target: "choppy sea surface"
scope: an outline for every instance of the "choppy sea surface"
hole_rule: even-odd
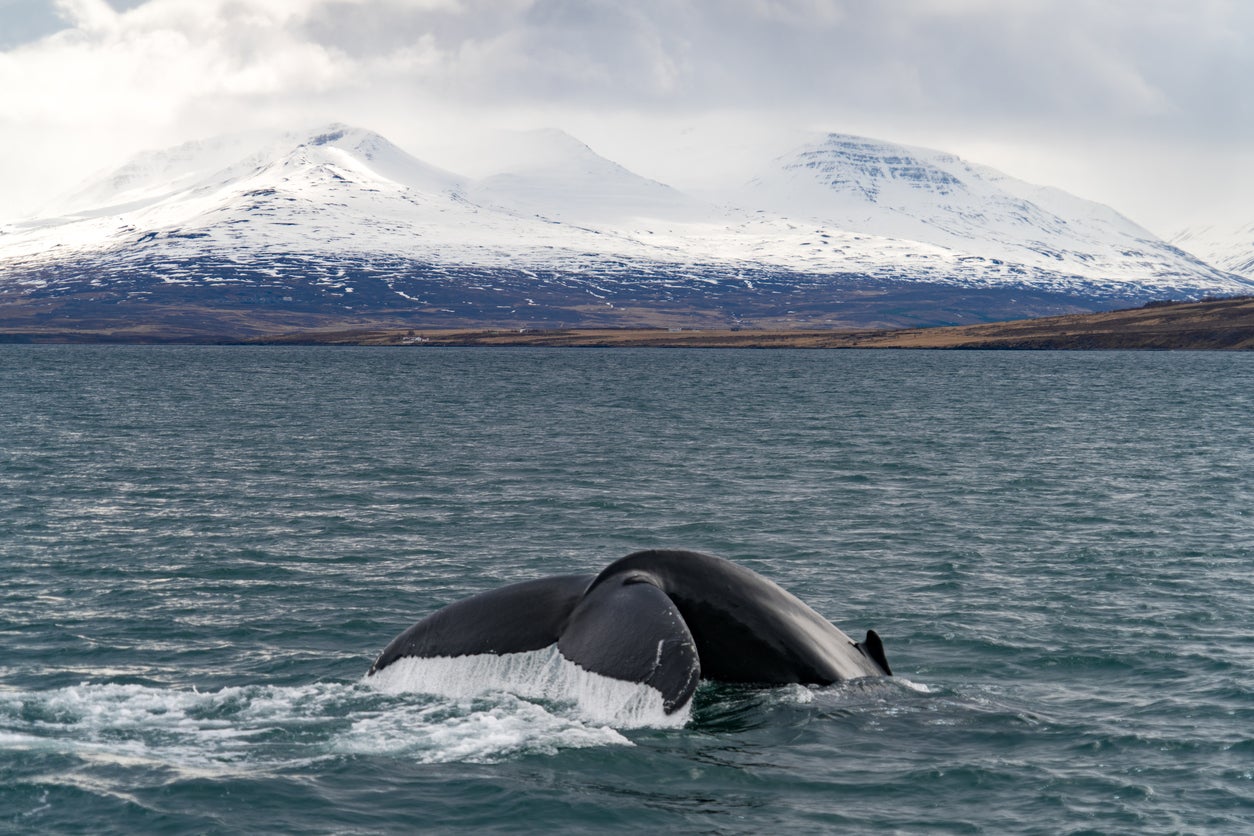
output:
[[[0,831],[43,833],[408,833],[416,830],[947,833],[1254,833],[1254,356],[1246,354],[0,346]],[[443,604],[516,580],[597,569],[630,551],[651,546],[705,550],[738,561],[784,586],[852,635],[878,630],[897,676],[824,688],[702,686],[683,728],[617,728],[590,721],[562,699],[527,699],[504,690],[448,695],[381,691],[362,679],[375,655],[401,630]]]

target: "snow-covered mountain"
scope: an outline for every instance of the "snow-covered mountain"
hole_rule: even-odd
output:
[[[1254,222],[1242,225],[1236,224],[1202,226],[1186,229],[1172,238],[1173,244],[1226,271],[1254,280]]]
[[[777,161],[773,168],[750,183],[744,200],[792,218],[802,217],[836,228],[937,247],[984,271],[997,261],[1008,267],[1001,277],[1026,275],[1028,283],[1118,294],[1123,286],[1158,288],[1188,296],[1204,285],[1219,293],[1232,279],[1165,242],[1108,207],[1050,188],[1033,185],[946,153],[834,133]],[[999,271],[989,271],[994,282]]]
[[[1104,207],[1021,182],[946,154],[839,135],[824,137],[770,163],[744,186],[705,201],[629,171],[559,131],[518,134],[501,156],[509,162],[498,173],[472,180],[423,163],[370,131],[336,125],[263,142],[236,136],[142,156],[67,200],[58,214],[0,228],[0,297],[98,299],[111,303],[250,307],[356,315],[381,312],[425,322],[636,322],[642,309],[674,316],[716,311],[715,320],[866,324],[942,323],[1117,306],[1128,302],[1254,291],[1254,283],[1208,266]]]
[[[585,144],[559,130],[540,130],[509,134],[509,147],[502,152],[496,165],[497,171],[472,183],[466,195],[476,203],[508,212],[529,212],[546,218],[577,224],[594,224],[601,228],[632,229],[633,225],[655,223],[661,221],[700,222],[709,220],[714,208],[662,183],[642,177],[597,154]]]

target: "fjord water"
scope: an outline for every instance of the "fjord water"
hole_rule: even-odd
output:
[[[1254,356],[1216,353],[1064,353],[0,346],[0,829],[22,832],[410,832],[414,830],[672,830],[682,832],[1250,832],[1254,816]],[[412,621],[461,596],[544,574],[593,572],[617,557],[643,547],[695,548],[729,557],[782,584],[848,632],[879,631],[897,677],[824,688],[702,686],[686,727],[619,730],[585,721],[569,705],[495,693],[453,697],[381,692],[362,680],[375,654]]]

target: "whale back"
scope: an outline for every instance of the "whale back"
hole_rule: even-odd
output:
[[[795,596],[751,570],[714,555],[679,550],[648,550],[631,554],[607,566],[590,585],[589,595],[600,585],[625,577],[658,587],[674,603],[692,635],[700,660],[702,677],[723,682],[770,684],[828,684],[854,678],[889,674],[886,658],[882,665],[869,652]],[[883,659],[882,646],[874,636],[879,657]]]

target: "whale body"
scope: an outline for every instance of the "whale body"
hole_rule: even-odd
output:
[[[613,562],[598,574],[556,576],[517,583],[457,601],[424,618],[396,637],[375,660],[367,676],[373,676],[400,660],[525,653],[555,646],[562,657],[585,671],[618,680],[650,686],[661,694],[664,711],[669,715],[688,705],[700,679],[760,685],[808,684],[825,685],[856,678],[892,675],[879,636],[872,630],[858,643],[793,595],[759,574],[720,557],[691,551],[651,550],[636,552]]]

